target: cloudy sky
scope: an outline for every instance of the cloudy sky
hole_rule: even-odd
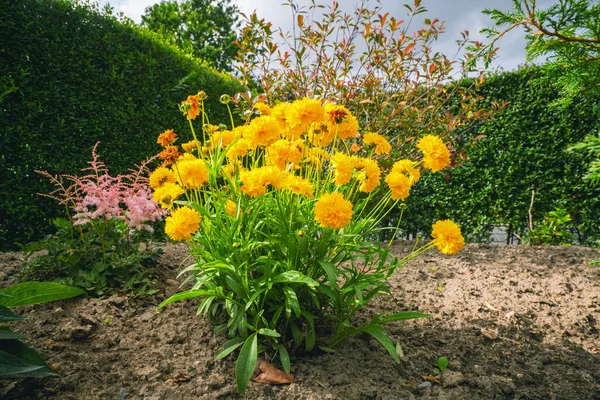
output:
[[[452,58],[456,49],[455,40],[460,39],[460,31],[469,30],[471,39],[484,40],[479,34],[480,29],[492,25],[488,16],[484,15],[481,11],[487,8],[497,8],[503,10],[510,10],[513,0],[423,0],[422,5],[430,11],[417,17],[417,22],[426,18],[437,18],[446,22],[446,32],[440,38],[434,50],[440,51]],[[248,14],[255,10],[258,15],[273,23],[275,27],[289,27],[291,23],[291,13],[290,8],[282,5],[283,0],[234,0],[238,5],[240,11]],[[512,70],[526,62],[524,49],[525,45],[523,29],[517,29],[506,35],[498,44],[499,50],[498,57],[493,66],[507,70]],[[101,0],[100,4],[110,3],[117,11],[121,11],[127,16],[139,23],[146,7],[158,2],[158,0]],[[405,19],[407,10],[402,5],[413,0],[380,0],[384,10],[399,19]],[[343,10],[350,12],[359,0],[337,0]],[[546,8],[556,1],[550,0],[537,0],[538,8]],[[311,0],[294,0],[298,5],[309,5]],[[324,4],[330,4],[332,0],[319,0]],[[370,1],[375,4],[375,0]]]

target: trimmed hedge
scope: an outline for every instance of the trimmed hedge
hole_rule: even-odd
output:
[[[511,232],[521,235],[527,232],[529,224],[528,212],[531,199],[531,189],[535,190],[533,217],[534,224],[543,221],[543,216],[557,207],[564,207],[573,217],[580,243],[590,245],[600,238],[600,187],[586,184],[582,179],[591,162],[591,156],[578,152],[569,152],[568,148],[593,132],[600,130],[600,121],[592,111],[600,101],[594,98],[579,98],[563,110],[549,105],[561,95],[555,88],[530,83],[542,74],[541,68],[527,67],[514,72],[503,73],[492,77],[482,86],[479,93],[489,101],[495,100],[502,103],[507,101],[511,103],[503,112],[466,135],[471,138],[481,135],[487,136],[477,141],[467,150],[468,160],[459,166],[438,174],[426,174],[414,188],[406,202],[408,206],[403,223],[405,232],[430,232],[433,220],[449,218],[457,221],[470,241],[488,241],[494,226],[503,225]]]
[[[0,163],[0,248],[5,249],[40,238],[50,231],[50,221],[62,212],[54,201],[37,195],[52,190],[48,182],[33,170],[75,174],[85,167],[95,143],[100,140],[99,153],[113,173],[120,173],[159,151],[155,137],[164,130],[171,128],[186,134],[190,131],[177,106],[188,95],[203,90],[209,95],[207,107],[212,123],[229,122],[227,108],[217,101],[222,93],[234,94],[241,89],[229,75],[219,73],[164,42],[151,32],[66,0],[13,0],[0,2]]]

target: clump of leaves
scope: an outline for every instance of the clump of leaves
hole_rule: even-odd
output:
[[[0,325],[0,377],[43,377],[57,374],[46,364],[40,354],[22,342],[26,338],[22,335],[13,331],[7,326]],[[10,286],[0,291],[0,322],[20,321],[26,318],[14,313],[11,309],[18,306],[23,306],[43,303],[75,297],[86,293],[79,289],[51,282],[25,282],[17,285]]]
[[[549,212],[547,216],[544,216],[544,221],[533,229],[529,234],[527,241],[533,245],[567,245],[573,243],[573,236],[570,230],[572,226],[571,222],[572,220],[569,214],[565,209],[558,208],[553,211]]]
[[[161,219],[165,212],[152,199],[146,176],[148,161],[126,175],[111,176],[106,166],[98,158],[97,143],[92,152],[93,159],[84,176],[62,175],[53,176],[47,172],[36,171],[50,179],[57,189],[51,193],[42,195],[55,199],[64,206],[68,218],[54,220],[57,233],[24,248],[28,252],[20,277],[27,279],[51,279],[81,288],[98,295],[119,290],[134,294],[152,293],[153,278],[149,271],[162,251],[145,242],[153,231],[151,223]],[[46,250],[45,254],[39,254],[39,250]]]

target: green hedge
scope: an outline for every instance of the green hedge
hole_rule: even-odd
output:
[[[580,98],[564,109],[554,108],[549,105],[560,95],[553,87],[532,84],[531,81],[539,77],[542,72],[538,67],[527,67],[514,72],[504,73],[490,77],[479,93],[489,101],[510,102],[509,106],[492,120],[483,124],[477,129],[464,134],[463,139],[473,138],[478,135],[487,135],[482,139],[477,141],[467,150],[468,160],[459,166],[438,174],[424,174],[423,178],[413,189],[408,199],[403,226],[406,232],[430,232],[432,220],[450,217],[459,223],[470,240],[477,241],[489,239],[493,226],[502,225],[521,236],[528,230],[529,221],[528,214],[531,198],[531,189],[535,190],[535,201],[533,207],[533,221],[539,223],[548,212],[559,206],[566,208],[575,221],[581,243],[592,244],[600,238],[600,187],[587,185],[582,179],[591,162],[590,155],[567,151],[570,146],[580,141],[587,135],[600,129],[600,121],[593,111],[598,105],[598,98]]]
[[[38,239],[49,232],[51,220],[62,212],[53,201],[37,196],[51,189],[47,181],[36,174],[33,170],[46,170],[52,173],[76,173],[87,164],[95,142],[100,141],[99,153],[113,173],[119,173],[157,152],[156,136],[168,127],[187,134],[189,130],[177,107],[178,102],[203,89],[209,96],[207,107],[213,123],[229,121],[226,107],[217,101],[222,93],[235,94],[240,88],[232,78],[207,67],[191,57],[161,41],[153,34],[134,25],[65,0],[12,0],[0,2],[0,153],[0,249]]]

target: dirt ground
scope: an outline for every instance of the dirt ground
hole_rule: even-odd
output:
[[[600,250],[580,247],[533,247],[482,245],[469,245],[457,256],[444,256],[434,251],[414,260],[391,280],[396,301],[388,297],[380,298],[367,308],[362,319],[375,312],[409,310],[433,314],[432,318],[388,324],[389,337],[401,343],[404,355],[398,365],[375,340],[366,336],[353,337],[338,347],[335,353],[303,355],[293,362],[292,371],[298,381],[290,385],[272,386],[252,382],[244,396],[235,393],[234,360],[214,360],[214,353],[227,339],[215,335],[209,321],[195,315],[196,308],[193,302],[173,304],[158,314],[154,308],[160,301],[177,290],[176,273],[187,254],[184,246],[168,246],[161,261],[166,277],[159,296],[133,299],[122,296],[96,299],[82,298],[19,309],[28,319],[23,323],[13,324],[13,328],[29,337],[29,344],[38,350],[59,373],[59,377],[0,382],[0,399],[170,399],[427,399],[600,399],[600,267],[589,267],[589,260],[600,258]],[[0,283],[15,271],[21,255],[17,253],[0,254]],[[429,378],[439,356],[448,357],[449,366],[439,381]],[[395,252],[406,253],[410,248],[410,242],[394,243]]]

